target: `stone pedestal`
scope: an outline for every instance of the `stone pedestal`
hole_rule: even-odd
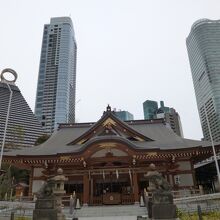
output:
[[[37,199],[35,207],[35,209],[33,212],[33,220],[65,220],[65,216],[60,211],[57,207],[57,199],[55,198],[52,198],[48,199]]]
[[[152,216],[153,218],[151,219],[176,219],[176,205],[172,204],[156,204],[152,205]]]
[[[176,205],[173,204],[173,197],[170,191],[157,191],[153,193],[152,200],[151,208],[152,212],[152,219],[165,219],[163,220],[167,219],[171,220],[176,219]]]

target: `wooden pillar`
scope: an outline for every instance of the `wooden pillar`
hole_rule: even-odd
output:
[[[137,174],[134,170],[133,175],[133,187],[134,199],[136,204],[139,203],[139,190],[138,183]]]
[[[193,185],[194,189],[197,184],[196,178],[195,171],[194,167],[193,162],[194,161],[190,160],[191,168],[192,175],[194,187]]]
[[[89,180],[88,175],[86,172],[83,177],[83,206],[88,206],[89,200]]]
[[[33,180],[33,175],[34,169],[32,166],[30,171],[29,178],[29,187],[28,196],[32,196],[33,192],[32,194]]]
[[[90,203],[94,202],[93,201],[93,193],[94,195],[93,190],[94,186],[93,185],[93,178],[91,178],[90,181]]]

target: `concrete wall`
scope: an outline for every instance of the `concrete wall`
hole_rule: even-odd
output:
[[[41,177],[42,175],[42,171],[45,169],[41,168],[34,168],[33,173],[33,177]]]
[[[187,187],[194,186],[193,179],[193,175],[191,174],[179,174],[174,176],[174,181],[177,177],[179,180],[179,184],[177,184],[181,187]]]
[[[38,192],[40,188],[41,188],[45,181],[41,180],[33,180],[32,189],[32,193],[34,193]]]
[[[181,170],[191,170],[191,165],[190,161],[181,161],[177,163],[179,165],[178,169]]]

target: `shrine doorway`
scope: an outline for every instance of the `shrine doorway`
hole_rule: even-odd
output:
[[[134,202],[134,198],[131,185],[129,179],[130,178],[122,178],[116,179],[118,178],[113,179],[109,178],[110,179],[98,179],[94,180],[93,187],[93,192],[91,195],[90,200],[90,204],[93,205],[108,205],[127,204],[133,204]]]
[[[117,193],[122,194],[131,193],[131,187],[129,182],[125,180],[116,180],[114,181],[110,180],[106,180],[104,181],[98,181],[95,183],[95,187],[94,196],[98,196],[103,195],[107,193]]]

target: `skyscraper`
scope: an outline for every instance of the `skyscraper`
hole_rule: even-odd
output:
[[[22,95],[18,87],[14,83],[9,85],[12,91],[12,97],[10,110],[8,123],[5,142],[5,150],[21,147],[29,147],[34,145],[38,137],[42,136],[45,133],[39,122],[28,105],[26,101]],[[0,146],[2,146],[3,139],[6,119],[8,109],[10,93],[9,88],[8,90],[7,84],[1,81],[0,84]]]
[[[215,21],[206,19],[202,19],[195,22],[192,26],[189,36],[187,37],[186,42],[191,69],[193,81],[199,114],[204,137],[205,140],[210,140],[210,136],[208,128],[207,118],[209,122],[213,140],[220,141],[220,20]]]
[[[134,118],[133,114],[129,113],[131,112],[125,111],[117,110],[119,111],[114,111],[114,113],[119,119],[123,121],[134,120]]]
[[[143,104],[144,115],[144,119],[151,120],[149,119],[154,119],[163,118],[167,125],[168,126],[177,134],[182,137],[183,137],[182,125],[181,122],[179,114],[178,114],[174,108],[172,108],[164,106],[164,102],[162,101],[160,101],[160,108],[158,108],[158,103],[155,101],[150,100],[146,100]]]
[[[158,109],[158,103],[155,101],[150,100],[146,100],[143,104],[144,118],[145,119],[152,119],[156,118],[156,113]]]
[[[165,121],[167,126],[168,126],[177,134],[182,137],[183,137],[183,133],[182,126],[179,114],[178,114],[174,108],[169,108],[169,111],[163,111],[162,108],[159,108],[157,114],[156,113],[156,118],[163,118]],[[164,107],[167,108],[169,107]]]
[[[52,133],[59,123],[75,122],[75,97],[76,75],[76,61],[77,49],[72,21],[70,17],[56,17],[50,19],[50,24],[45,24],[44,27],[40,61],[38,81],[35,108],[35,114],[48,134]]]

